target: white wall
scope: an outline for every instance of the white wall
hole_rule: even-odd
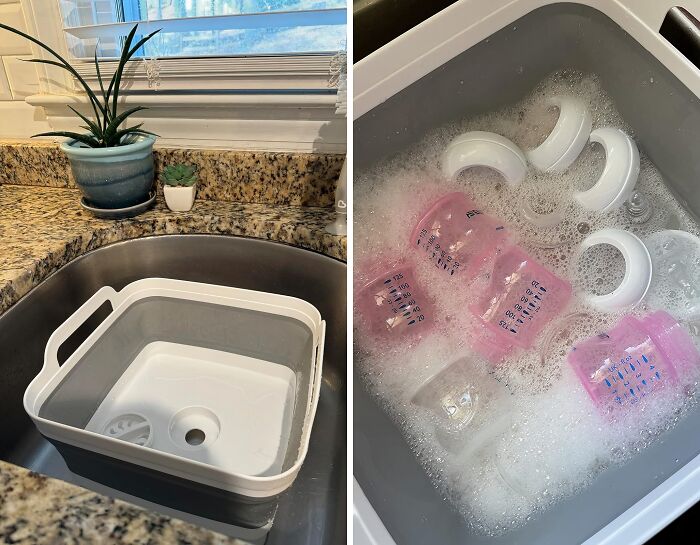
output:
[[[29,42],[6,31],[0,30],[0,138],[26,138],[38,132],[50,130],[42,108],[33,107],[23,102],[26,96],[39,92],[39,82],[35,65],[20,60],[32,57]],[[20,2],[16,0],[0,0],[0,22],[26,31],[25,17]]]

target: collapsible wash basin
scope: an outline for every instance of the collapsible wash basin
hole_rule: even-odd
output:
[[[673,1],[644,2],[615,0],[560,3],[532,0],[461,0],[359,62],[354,68],[354,142],[355,172],[363,171],[420,141],[430,131],[453,121],[498,109],[522,99],[541,81],[554,72],[567,68],[598,75],[602,84],[631,128],[641,151],[652,160],[679,201],[696,216],[700,216],[700,192],[697,188],[700,165],[700,71],[658,32]],[[355,504],[355,543],[390,544],[387,536],[375,530],[379,519],[397,545],[422,545],[429,543],[472,545],[611,545],[632,545],[644,542],[700,499],[700,406],[696,408],[657,441],[623,465],[607,469],[587,488],[536,516],[523,527],[493,538],[474,532],[432,484],[405,441],[402,433],[367,390],[356,372],[354,394],[354,476],[368,501]],[[700,1],[677,1],[699,17]]]
[[[171,498],[188,497],[188,512],[249,528],[261,527],[273,519],[278,495],[292,484],[304,460],[319,396],[325,329],[325,323],[314,306],[300,299],[262,292],[176,280],[151,278],[133,282],[119,292],[107,286],[100,289],[56,330],[47,343],[43,368],[24,393],[24,407],[42,434],[54,443],[74,473],[151,501],[175,508]],[[110,303],[113,310],[61,366],[57,358],[59,347],[103,304]]]

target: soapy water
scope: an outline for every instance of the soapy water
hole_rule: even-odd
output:
[[[404,260],[414,264],[414,275],[433,304],[435,326],[424,336],[378,341],[356,329],[355,364],[366,385],[405,433],[407,441],[434,483],[475,530],[494,536],[527,523],[532,517],[591,483],[605,468],[624,463],[676,423],[696,402],[697,369],[682,376],[679,385],[655,391],[629,411],[621,411],[612,418],[599,412],[565,358],[575,343],[611,329],[625,313],[640,316],[660,308],[671,312],[689,306],[682,290],[696,297],[693,287],[655,289],[631,311],[604,314],[588,306],[583,295],[608,293],[618,285],[624,272],[624,260],[617,250],[604,244],[580,253],[577,246],[589,234],[606,226],[629,230],[644,239],[663,229],[680,229],[698,236],[699,227],[670,193],[657,169],[641,150],[641,166],[636,188],[654,205],[650,219],[640,223],[623,208],[604,214],[592,213],[573,204],[572,192],[590,188],[601,174],[605,158],[601,147],[589,144],[571,167],[562,173],[540,173],[529,167],[527,178],[516,188],[508,187],[497,172],[479,168],[468,169],[454,181],[446,181],[439,169],[439,159],[448,142],[459,133],[474,130],[492,131],[505,136],[527,151],[544,140],[556,122],[557,112],[545,106],[547,98],[557,94],[573,95],[586,102],[593,118],[593,128],[616,126],[635,138],[594,76],[567,71],[552,75],[521,102],[497,112],[457,122],[426,135],[423,141],[404,153],[366,172],[356,172],[354,190],[354,227],[355,293],[370,279],[369,264],[379,260],[387,265]],[[519,245],[554,273],[571,281],[575,296],[561,315],[539,336],[533,349],[513,351],[498,367],[482,360],[471,350],[469,341],[479,326],[467,310],[474,297],[464,282],[438,273],[428,260],[418,259],[407,238],[429,204],[453,190],[465,192],[486,212],[509,227]],[[505,390],[512,417],[506,432],[476,448],[460,449],[445,440],[435,413],[412,401],[422,386],[451,363],[468,357],[477,377],[490,376]],[[525,220],[520,206],[526,201],[537,214],[564,209],[564,221],[555,227],[537,228]],[[485,422],[500,420],[499,406],[492,403],[483,408]],[[698,344],[700,319],[683,322]],[[690,256],[688,266],[698,266],[700,255]],[[355,323],[361,330],[363,319],[356,310]]]

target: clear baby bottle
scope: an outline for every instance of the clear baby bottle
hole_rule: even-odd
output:
[[[440,443],[447,449],[454,452],[475,453],[485,448],[503,435],[510,425],[512,418],[510,394],[506,387],[492,375],[481,370],[477,364],[466,357],[453,362],[423,384],[411,400],[413,404],[427,410],[436,426],[436,434]]]

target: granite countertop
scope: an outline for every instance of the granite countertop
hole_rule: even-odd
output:
[[[3,211],[0,221],[0,314],[6,310],[53,272],[85,252],[116,241],[156,234],[199,233],[240,235],[278,241],[313,250],[341,259],[346,259],[347,238],[325,234],[324,227],[334,219],[334,211],[328,208],[236,203],[216,201],[197,201],[192,211],[184,213],[171,213],[160,200],[153,209],[135,218],[116,221],[96,219],[78,205],[80,194],[76,189],[15,185],[0,185],[0,206]],[[233,544],[241,542],[202,528],[115,500],[62,481],[42,476],[0,460],[0,541],[5,543],[36,544],[96,543],[145,544],[165,543],[192,544]]]
[[[0,314],[53,272],[85,252],[117,241],[149,235],[188,233],[228,234],[273,240],[320,252],[339,259],[345,259],[347,247],[346,238],[324,233],[325,226],[334,220],[334,209],[302,206],[249,204],[216,201],[198,200],[190,212],[172,213],[159,198],[155,208],[137,217],[118,221],[97,219],[79,206],[80,192],[74,189],[33,186],[0,185],[0,269]]]
[[[0,461],[0,542],[27,545],[107,544],[152,545],[158,544],[199,545],[244,545],[244,542],[172,518],[148,511],[119,500],[112,499],[60,480],[49,478],[16,466]]]

